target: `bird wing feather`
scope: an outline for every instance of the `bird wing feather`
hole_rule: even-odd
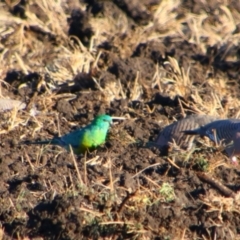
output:
[[[69,133],[61,137],[61,139],[63,143],[66,146],[64,147],[68,147],[68,145],[70,145],[74,148],[78,148],[80,144],[82,141],[82,139],[85,134],[86,130],[83,128],[84,129],[79,129]]]

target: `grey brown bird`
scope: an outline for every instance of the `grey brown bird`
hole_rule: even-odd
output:
[[[0,98],[0,112],[8,111],[13,109],[14,108],[19,109],[17,110],[21,110],[25,108],[26,106],[27,105],[23,102],[16,100],[10,99]]]
[[[240,155],[240,119],[223,119],[221,120],[213,121],[213,122],[192,130],[184,130],[183,133],[187,135],[200,135],[201,137],[205,136],[209,138],[209,139],[217,144],[222,144],[225,148],[225,150],[232,161],[236,163],[236,155]]]
[[[193,142],[196,136],[188,136],[182,131],[188,130],[192,130],[212,122],[220,118],[216,116],[204,115],[195,114],[182,119],[171,124],[165,127],[159,134],[155,142],[154,141],[154,146],[158,147],[160,150],[164,152],[173,144],[179,148],[182,149],[188,150],[192,148]]]

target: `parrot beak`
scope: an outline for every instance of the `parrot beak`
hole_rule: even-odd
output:
[[[113,117],[115,116],[111,117],[113,121],[114,120],[125,120],[127,118],[123,117]]]
[[[116,117],[114,116],[110,118],[113,120],[125,120],[127,118],[123,117]],[[111,121],[110,125],[114,125],[113,121]]]

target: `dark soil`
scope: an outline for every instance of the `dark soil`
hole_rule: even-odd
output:
[[[238,109],[240,73],[239,46],[223,41],[212,45],[202,38],[206,48],[190,40],[192,33],[186,23],[186,34],[182,38],[174,36],[169,29],[156,27],[146,28],[153,21],[155,12],[161,1],[85,1],[86,10],[80,9],[77,2],[71,1],[65,6],[67,34],[75,37],[70,44],[59,35],[44,31],[36,26],[24,26],[25,34],[29,36],[29,40],[36,39],[44,44],[45,48],[40,57],[32,57],[36,64],[31,63],[31,57],[19,53],[27,67],[28,72],[16,67],[2,69],[2,95],[27,102],[28,107],[23,111],[19,111],[15,117],[13,111],[0,114],[0,207],[0,222],[4,235],[2,239],[184,239],[240,239],[240,208],[238,196],[240,185],[240,166],[234,166],[222,152],[214,147],[198,144],[198,149],[187,158],[187,153],[173,153],[168,156],[162,156],[157,148],[144,147],[147,142],[154,141],[162,128],[175,120],[183,117],[183,108],[186,114],[191,114],[197,108],[206,114],[212,114],[213,101],[211,93],[213,89],[218,93],[220,107],[216,107],[215,112],[220,114],[224,109],[225,117],[237,116]],[[76,170],[72,155],[59,147],[51,146],[26,145],[21,143],[26,140],[48,139],[86,125],[97,115],[102,113],[129,118],[124,121],[117,121],[110,131],[107,142],[94,151],[83,155],[75,156],[80,176]],[[55,64],[62,52],[54,52],[55,47],[64,46],[74,53],[74,46],[78,46],[78,38],[82,42],[83,53],[91,44],[91,39],[97,31],[92,25],[92,21],[110,19],[115,28],[123,16],[128,22],[126,31],[116,35],[106,34],[103,40],[97,40],[96,50],[102,52],[96,63],[97,54],[91,62],[89,71],[80,71],[71,75],[62,75],[62,82],[56,81],[55,74],[62,71],[61,67],[66,59],[62,58]],[[176,24],[192,14],[207,14],[203,24],[217,24],[224,10],[222,1],[182,1],[178,7],[171,9],[171,13],[176,14]],[[4,10],[19,19],[27,19],[29,11],[44,22],[47,14],[42,11],[37,4],[31,4],[26,1],[21,1],[15,6]],[[175,79],[184,77],[176,69],[169,59],[174,58],[191,80],[191,86],[183,83],[169,83],[162,79]],[[235,16],[239,17],[232,35],[239,35],[240,14],[235,12],[240,8],[237,0],[225,6]],[[8,47],[15,44],[12,36],[6,35],[1,41],[1,46]],[[143,37],[157,32],[161,37],[143,38],[137,31],[142,31]],[[163,186],[170,186],[174,193],[162,193]],[[28,113],[36,108],[38,112],[34,117]],[[195,96],[197,89],[203,105]],[[38,49],[32,50],[32,55]]]

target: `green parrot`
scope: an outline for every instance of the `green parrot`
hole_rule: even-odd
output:
[[[77,154],[83,153],[88,150],[92,150],[94,149],[105,142],[107,134],[108,131],[113,119],[123,119],[125,118],[117,117],[112,117],[108,115],[99,115],[90,124],[83,128],[76,130],[65,135],[61,137],[56,137],[50,140],[31,142],[26,141],[25,144],[48,144],[57,145],[69,150],[69,146],[70,144],[72,148],[74,153]]]

